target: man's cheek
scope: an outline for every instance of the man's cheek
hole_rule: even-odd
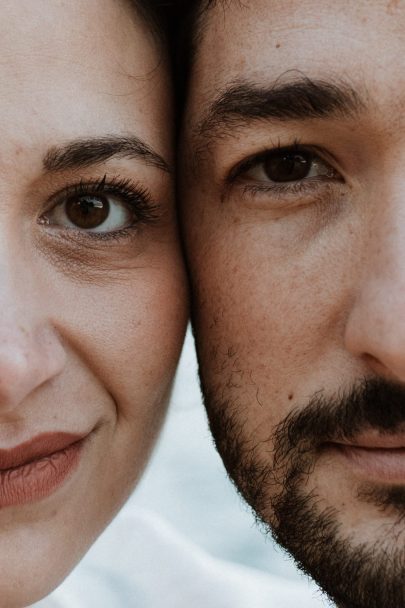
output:
[[[260,375],[278,375],[283,372],[287,361],[290,372],[295,374],[305,365],[315,358],[325,339],[325,328],[330,326],[327,303],[323,306],[319,301],[316,307],[311,306],[311,294],[307,293],[306,285],[301,289],[290,290],[289,286],[294,280],[289,281],[287,272],[283,282],[271,275],[269,264],[263,264],[261,269],[250,264],[242,268],[222,266],[216,263],[216,271],[199,275],[197,310],[198,325],[203,343],[211,343],[211,355],[216,359],[234,352],[238,353],[236,359],[245,361],[245,367],[259,371]]]

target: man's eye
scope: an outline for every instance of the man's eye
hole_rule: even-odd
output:
[[[134,214],[117,196],[104,193],[95,193],[82,195],[74,194],[68,196],[45,214],[45,219],[47,224],[69,228],[78,229],[93,232],[115,232],[128,226],[132,223]]]
[[[252,160],[248,169],[242,172],[243,179],[262,183],[285,183],[298,182],[309,178],[326,177],[334,177],[337,175],[333,168],[313,152],[305,149],[289,148],[281,148],[271,151],[262,156],[258,159]]]

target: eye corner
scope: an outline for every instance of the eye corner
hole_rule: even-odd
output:
[[[78,236],[81,232],[88,238],[103,235],[103,239],[108,237],[115,238],[143,224],[154,224],[160,217],[160,206],[153,202],[151,194],[148,189],[130,179],[118,176],[108,179],[106,174],[100,178],[86,180],[82,179],[78,182],[64,187],[49,197],[47,208],[37,220],[37,224],[60,231],[71,232]],[[72,209],[67,209],[67,205],[71,205]]]
[[[239,181],[246,182],[256,183],[257,189],[264,188],[267,184],[268,188],[286,187],[289,183],[291,186],[310,181],[322,181],[333,180],[344,182],[345,178],[336,167],[336,163],[332,157],[323,150],[315,146],[302,144],[296,139],[293,144],[286,146],[280,145],[257,152],[244,159],[231,169],[226,180],[227,186]],[[248,175],[254,171],[257,175]]]

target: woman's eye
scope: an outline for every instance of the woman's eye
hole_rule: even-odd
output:
[[[243,172],[243,178],[257,182],[289,183],[294,182],[298,182],[309,178],[324,177],[335,177],[336,173],[333,168],[310,150],[300,150],[288,148],[279,148],[268,153],[246,171]]]
[[[82,195],[78,194],[69,195],[45,214],[44,219],[48,225],[52,225],[83,230],[91,232],[113,232],[128,227],[132,223],[134,214],[118,197],[104,193],[90,193]]]

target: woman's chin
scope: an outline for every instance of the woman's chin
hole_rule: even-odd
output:
[[[0,561],[1,578],[0,585],[0,608],[25,608],[39,601],[51,593],[67,576],[78,560],[77,556],[64,555],[60,552],[48,550],[42,551],[41,547],[36,547],[28,550],[24,556],[14,551],[9,562],[3,558]],[[6,555],[5,550],[1,549],[2,555]]]

